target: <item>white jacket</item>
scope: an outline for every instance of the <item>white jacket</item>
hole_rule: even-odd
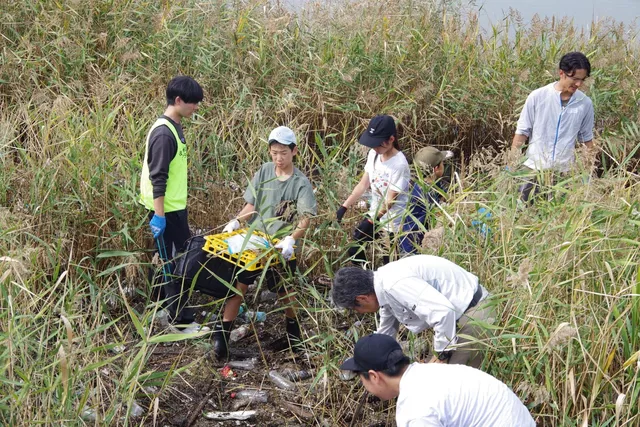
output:
[[[430,364],[413,363],[405,371],[399,383],[399,394],[396,404],[396,422],[398,427],[434,427],[453,426],[476,427],[535,427],[535,423],[529,412],[516,395],[501,381],[481,371],[464,365]]]
[[[574,161],[574,152],[576,140],[580,142],[587,142],[593,140],[594,114],[593,104],[589,97],[579,90],[575,92],[565,107],[562,107],[560,92],[554,88],[555,83],[551,83],[532,92],[527,98],[517,124],[516,134],[529,137],[525,166],[536,170],[552,168],[562,172],[568,171]]]
[[[415,255],[390,263],[374,272],[374,287],[380,308],[380,323],[377,333],[387,334],[395,337],[400,323],[415,333],[431,327],[434,331],[434,350],[439,353],[449,346],[457,343],[456,323],[468,307],[479,285],[477,277],[450,261],[439,257],[427,255]],[[483,289],[482,301],[488,293]]]

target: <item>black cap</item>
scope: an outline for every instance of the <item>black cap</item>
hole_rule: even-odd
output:
[[[378,115],[370,121],[366,131],[359,137],[359,143],[370,148],[375,148],[381,145],[383,142],[391,137],[396,135],[396,125],[394,120],[391,116],[385,115]]]
[[[344,370],[360,372],[366,372],[370,370],[379,371],[383,371],[392,367],[407,357],[402,352],[402,348],[394,338],[388,335],[380,334],[371,334],[358,340],[355,346],[354,353],[354,357],[348,359],[342,364],[341,369]],[[401,351],[393,357],[389,357],[391,353],[397,350]]]

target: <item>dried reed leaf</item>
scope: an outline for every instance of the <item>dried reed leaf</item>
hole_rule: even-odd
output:
[[[616,414],[616,425],[619,425],[619,421],[623,411],[625,404],[625,402],[626,394],[620,393],[622,394],[619,394],[616,400],[615,406],[616,410],[615,412]]]
[[[74,336],[73,330],[70,322],[67,317],[61,314],[60,317],[65,326],[67,337],[69,349],[71,350]]]
[[[59,360],[60,372],[60,376],[63,387],[64,392],[63,397],[63,403],[66,398],[68,391],[69,369],[67,355],[63,345],[60,345],[58,351],[57,356]]]

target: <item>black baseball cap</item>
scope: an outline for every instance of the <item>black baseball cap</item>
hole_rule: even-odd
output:
[[[366,131],[359,137],[359,143],[370,148],[375,148],[381,145],[384,141],[389,139],[391,136],[395,136],[397,132],[396,129],[396,125],[394,120],[391,116],[385,115],[378,115],[370,120]]]
[[[402,349],[398,342],[391,336],[382,334],[372,334],[359,339],[355,346],[354,353],[354,357],[348,359],[342,364],[341,369],[350,371],[361,372],[366,372],[370,370],[379,371],[383,371],[392,367],[407,357],[402,353]],[[399,349],[401,351],[390,357],[391,353]]]

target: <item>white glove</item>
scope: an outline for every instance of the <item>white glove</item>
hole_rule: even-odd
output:
[[[233,219],[224,227],[223,232],[224,233],[229,233],[234,231],[240,228],[240,224],[238,220],[237,219]]]
[[[282,254],[286,260],[289,260],[293,254],[294,250],[295,239],[291,236],[287,236],[274,246],[275,248],[282,249]]]

